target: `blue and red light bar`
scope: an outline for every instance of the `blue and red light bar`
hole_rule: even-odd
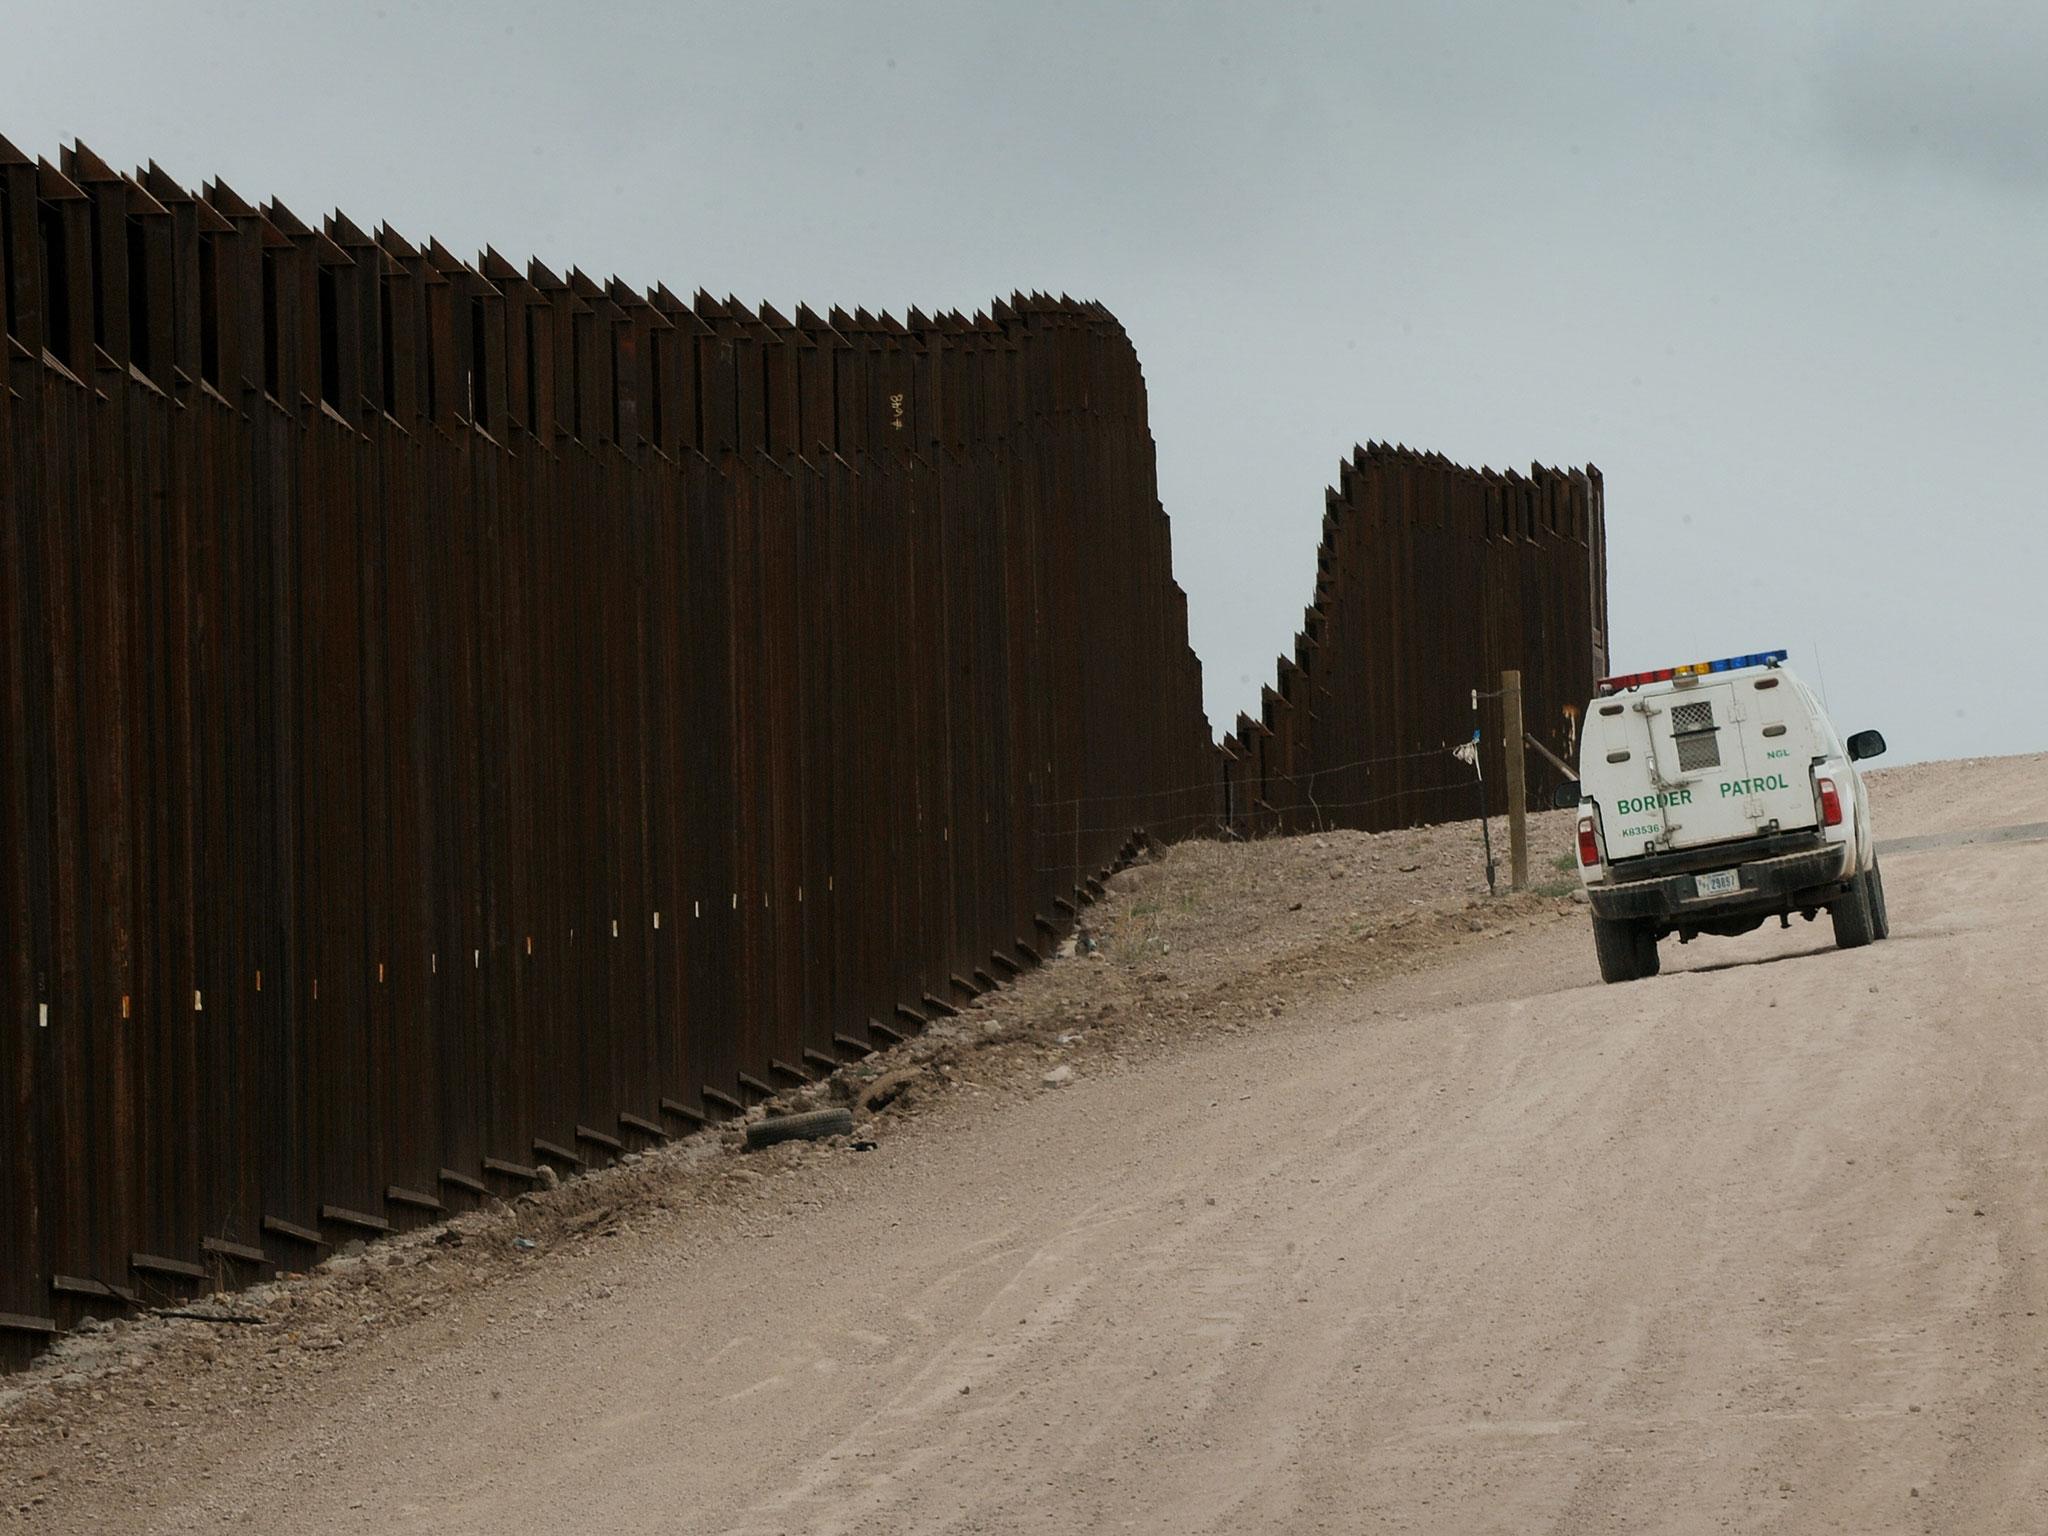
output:
[[[1709,661],[1602,678],[1598,684],[1598,692],[1605,694],[1650,683],[1707,675],[1746,668],[1778,665],[1787,659],[1788,651],[1780,650],[1736,656]]]

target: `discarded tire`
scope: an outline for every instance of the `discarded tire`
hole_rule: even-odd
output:
[[[747,1148],[756,1149],[791,1140],[815,1140],[851,1132],[853,1124],[851,1111],[841,1106],[791,1115],[767,1118],[748,1125],[745,1134]]]

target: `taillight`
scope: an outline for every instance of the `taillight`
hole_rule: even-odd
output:
[[[1831,778],[1822,776],[1817,781],[1824,825],[1830,827],[1840,825],[1843,819],[1842,808],[1836,785]]]
[[[1578,826],[1579,858],[1581,865],[1589,867],[1597,865],[1600,861],[1600,856],[1594,821],[1591,817],[1581,817]]]

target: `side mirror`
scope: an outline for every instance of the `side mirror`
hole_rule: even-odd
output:
[[[1864,730],[1851,735],[1846,744],[1848,755],[1851,761],[1858,761],[1883,755],[1887,749],[1885,739],[1878,730]]]
[[[1555,788],[1552,795],[1552,806],[1557,809],[1575,809],[1582,798],[1581,784],[1577,781],[1566,781]]]

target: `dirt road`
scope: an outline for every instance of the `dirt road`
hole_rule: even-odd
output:
[[[181,1444],[120,1439],[132,1461],[70,1488],[76,1438],[49,1449],[48,1499],[15,1518],[55,1531],[536,1532],[2043,1531],[2048,1519],[2048,842],[1926,847],[1885,861],[1894,938],[1863,952],[1835,953],[1825,923],[1666,950],[1661,979],[1600,988],[1582,916],[1557,915],[1383,983],[1327,986],[1249,1029],[927,1120],[868,1152],[765,1177],[763,1198],[705,1218],[687,1242],[656,1226],[559,1258],[546,1278],[491,1288],[393,1328],[290,1396],[180,1424]],[[1904,769],[1879,781],[1883,832],[1900,837],[2048,820],[2048,758]],[[178,1414],[174,1383],[152,1411]]]

